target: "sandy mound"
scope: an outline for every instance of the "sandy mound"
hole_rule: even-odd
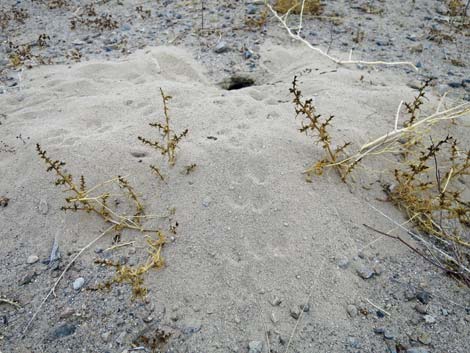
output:
[[[400,327],[396,336],[404,337],[417,326],[408,321],[414,304],[403,301],[404,290],[417,287],[422,270],[432,279],[437,273],[405,248],[389,239],[380,239],[361,225],[365,222],[385,231],[394,226],[369,208],[369,201],[397,220],[404,220],[392,206],[374,199],[384,197],[377,183],[368,191],[341,183],[333,172],[308,184],[300,172],[323,153],[308,137],[299,134],[288,89],[296,73],[305,96],[312,96],[321,113],[335,115],[335,136],[359,145],[390,130],[399,100],[412,98],[414,92],[402,84],[403,78],[393,72],[370,72],[337,67],[308,51],[267,45],[262,52],[262,64],[269,74],[260,85],[227,92],[205,79],[204,71],[184,52],[174,48],[160,48],[141,51],[120,62],[85,62],[70,66],[39,67],[24,74],[21,91],[0,96],[3,117],[0,126],[1,144],[12,149],[0,152],[0,193],[10,199],[9,206],[0,210],[1,227],[0,274],[1,294],[19,301],[24,307],[18,311],[2,305],[0,313],[10,316],[4,331],[5,352],[122,351],[146,328],[166,327],[173,332],[170,342],[175,352],[246,352],[249,341],[262,341],[266,352],[266,330],[272,351],[283,351],[295,325],[299,323],[290,345],[292,351],[338,352],[354,350],[355,340],[368,352],[384,351],[386,343],[370,327]],[[94,265],[94,248],[83,255],[59,285],[56,298],[49,300],[23,339],[20,333],[59,273],[40,263],[48,258],[54,238],[59,240],[63,268],[69,258],[103,230],[102,221],[91,215],[60,212],[64,197],[34,150],[37,141],[55,158],[65,161],[72,175],[86,175],[90,185],[125,174],[142,196],[149,212],[159,214],[174,206],[179,227],[177,239],[165,247],[166,268],[148,274],[149,302],[130,301],[130,289],[124,285],[109,292],[75,291],[71,283],[78,277],[85,278],[84,290],[112,276],[112,270]],[[157,136],[147,123],[163,118],[159,88],[174,97],[169,104],[176,131],[189,128],[189,137],[181,142],[176,166],[170,170],[159,153],[138,142],[137,136]],[[442,341],[458,347],[468,333],[468,324],[462,332],[440,331]],[[365,305],[373,313],[365,319],[348,316],[347,304]],[[358,276],[355,269],[364,265],[384,273],[366,281]],[[358,178],[372,183],[380,178],[380,170],[373,169],[358,171]],[[144,259],[145,250],[138,247],[133,255],[126,246],[112,256]],[[158,164],[169,177],[167,184],[162,183],[149,171],[148,164]],[[291,308],[308,303],[310,307],[299,322],[291,316]],[[390,311],[391,317],[379,318],[366,299]],[[31,266],[25,262],[29,255],[37,254],[41,261]],[[183,167],[196,162],[195,172],[183,176]],[[108,248],[113,240],[105,237],[95,248]],[[440,281],[445,290],[457,290],[452,282]],[[57,330],[68,324],[72,334],[60,335]],[[131,241],[140,234],[125,233],[122,241]],[[348,258],[348,268],[340,268],[337,261]],[[463,352],[438,346],[436,351]],[[69,308],[75,310],[73,315],[59,315]],[[27,275],[32,275],[32,283],[22,284]],[[283,302],[271,305],[276,296]],[[155,224],[166,228],[165,220]]]

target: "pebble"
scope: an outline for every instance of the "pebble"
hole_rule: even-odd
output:
[[[76,329],[76,326],[71,324],[69,324],[67,323],[60,326],[53,331],[52,336],[53,339],[56,339],[68,336],[74,333]]]
[[[357,316],[358,312],[358,310],[356,306],[354,305],[348,305],[347,307],[347,311],[349,315],[349,316],[353,318]]]
[[[262,353],[263,349],[263,342],[261,341],[252,341],[248,343],[249,353]]]
[[[222,41],[220,41],[216,46],[214,49],[214,52],[219,54],[222,53],[226,52],[230,49],[229,48],[226,42]]]
[[[385,330],[385,328],[381,327],[378,327],[374,328],[374,333],[379,334],[384,334]]]
[[[74,309],[70,307],[66,307],[59,315],[60,319],[64,319],[68,318],[74,314],[75,312],[75,310]]]
[[[303,304],[299,307],[301,308],[303,312],[309,312],[310,310],[310,306],[307,302],[307,304]]]
[[[270,316],[271,321],[275,324],[279,321],[275,313],[273,311]]]
[[[384,336],[384,338],[392,340],[396,338],[397,335],[396,334],[393,330],[389,329],[385,329],[383,334]]]
[[[423,317],[426,323],[429,324],[433,324],[437,321],[436,320],[432,315],[426,315]]]
[[[418,336],[418,341],[423,344],[426,345],[430,345],[431,343],[431,337],[430,335],[426,333],[422,333],[422,334]]]
[[[338,267],[342,269],[346,269],[349,265],[349,260],[345,257],[340,259],[339,259],[337,263]]]
[[[374,272],[377,276],[380,276],[384,271],[384,267],[380,264],[375,264],[373,268]]]
[[[406,290],[405,290],[404,294],[404,298],[408,301],[410,301],[416,298],[416,293],[412,289],[408,289]]]
[[[361,344],[358,338],[354,337],[348,337],[348,343],[352,348],[359,349],[361,346]]]
[[[81,289],[84,284],[85,281],[84,278],[80,277],[76,279],[73,283],[73,288],[74,290],[78,290]]]
[[[106,332],[102,334],[101,333],[101,338],[105,343],[109,342],[111,336],[111,332],[109,331],[107,332]]]
[[[301,312],[299,307],[298,306],[294,306],[290,309],[290,313],[291,317],[292,317],[297,320],[300,316]]]
[[[406,353],[429,353],[429,350],[423,347],[412,347],[414,348],[410,348],[406,350]]]
[[[278,297],[277,296],[273,298],[270,303],[271,303],[272,306],[279,306],[282,302],[282,300]]]
[[[38,209],[41,214],[46,215],[48,213],[49,209],[49,208],[48,204],[46,200],[42,199],[39,203]]]
[[[33,264],[37,262],[38,260],[39,262],[39,257],[35,255],[30,255],[27,259],[27,263],[29,264]]]
[[[423,314],[427,314],[428,312],[428,307],[426,305],[419,303],[418,302],[415,306],[415,310],[420,313]]]
[[[251,15],[256,14],[256,13],[258,9],[258,7],[254,5],[250,4],[251,5],[248,5],[247,9],[247,13]]]
[[[362,278],[365,279],[369,279],[374,275],[374,271],[368,267],[364,265],[361,265],[357,270],[358,275]]]
[[[209,197],[205,197],[202,202],[202,205],[205,207],[209,207],[210,203],[211,205],[212,199]]]
[[[431,298],[431,294],[425,291],[421,291],[416,294],[416,298],[423,304],[428,304],[430,302]]]

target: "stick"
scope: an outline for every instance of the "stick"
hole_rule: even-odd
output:
[[[19,309],[22,307],[17,303],[11,300],[9,300],[5,298],[0,298],[0,303],[5,303],[13,306]]]
[[[359,64],[371,66],[383,65],[386,66],[408,66],[412,67],[416,72],[418,69],[413,63],[406,61],[389,62],[383,61],[374,61],[350,60],[342,60],[334,57],[330,55],[321,49],[314,46],[306,40],[300,36],[300,29],[298,34],[294,34],[291,29],[287,24],[287,16],[281,17],[274,9],[269,3],[268,0],[265,0],[265,5],[271,12],[274,16],[282,25],[293,39],[297,40],[303,43],[311,49],[315,51],[324,56],[335,63],[339,65],[344,65]],[[300,23],[302,23],[302,13],[300,19]],[[299,29],[301,28],[299,25]]]
[[[29,328],[36,317],[40,311],[42,307],[49,297],[54,293],[55,289],[61,280],[72,265],[82,253],[90,247],[99,240],[111,230],[116,226],[113,225],[107,229],[97,237],[80,250],[72,259],[65,268],[52,287],[47,294],[43,299],[39,306],[31,318],[28,322],[23,331],[23,337],[25,336],[26,332]]]
[[[388,316],[391,316],[391,314],[378,306],[373,303],[367,298],[365,298],[367,302],[373,306],[373,307],[382,312]]]

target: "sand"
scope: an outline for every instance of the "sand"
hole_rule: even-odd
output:
[[[395,332],[395,340],[410,346],[409,337],[423,332],[433,337],[428,352],[467,352],[470,327],[464,310],[470,294],[402,245],[364,228],[364,222],[385,232],[395,226],[369,206],[375,206],[400,223],[404,216],[386,201],[379,182],[384,177],[386,160],[370,161],[354,174],[359,183],[343,184],[333,170],[307,184],[301,172],[322,155],[322,150],[298,130],[289,90],[294,75],[299,75],[299,84],[305,96],[312,97],[322,115],[335,114],[333,134],[338,140],[360,145],[391,130],[398,102],[412,98],[417,92],[405,85],[406,74],[384,70],[359,70],[354,67],[339,67],[299,45],[287,49],[268,42],[262,47],[260,64],[267,73],[260,84],[239,90],[225,91],[208,79],[204,69],[183,49],[172,47],[146,48],[118,61],[91,61],[65,66],[40,66],[24,73],[20,90],[1,95],[1,142],[15,151],[0,151],[0,195],[10,198],[8,206],[0,209],[0,294],[21,304],[21,309],[1,304],[0,317],[4,317],[0,343],[2,352],[124,352],[143,331],[163,330],[172,334],[167,347],[172,352],[247,352],[250,341],[262,341],[262,351],[295,352],[385,352],[391,341],[373,331],[382,326]],[[148,301],[132,301],[129,286],[116,286],[109,292],[86,290],[112,277],[113,270],[93,264],[99,250],[112,246],[112,237],[105,237],[78,259],[22,338],[20,334],[59,274],[41,261],[48,259],[55,238],[60,246],[62,270],[73,255],[107,228],[97,216],[62,212],[64,193],[52,183],[56,180],[36,154],[35,144],[39,142],[52,158],[66,161],[69,173],[86,176],[89,186],[124,174],[140,194],[149,213],[162,214],[174,206],[179,226],[177,236],[164,247],[165,268],[147,274]],[[157,137],[156,131],[147,124],[163,119],[159,87],[174,98],[169,102],[171,120],[177,132],[189,128],[189,135],[180,143],[175,167],[169,168],[161,154],[137,141],[137,136]],[[428,325],[414,308],[417,300],[405,301],[404,292],[424,289],[434,294],[429,310],[438,323]],[[122,242],[135,241],[135,253],[125,246],[111,255],[113,259],[126,256],[131,263],[145,259],[142,234],[123,233]],[[380,273],[365,281],[355,271],[365,264]],[[351,317],[346,309],[350,304],[368,309],[370,314]],[[157,164],[168,178],[165,184],[150,172],[149,164]],[[291,308],[308,303],[309,308],[297,321],[291,316]],[[77,277],[85,278],[85,286],[77,292],[71,285]],[[380,319],[369,301],[391,314]],[[58,327],[73,327],[73,333],[59,337]],[[166,229],[167,220],[149,220],[152,225]],[[193,173],[184,175],[184,166],[198,164]],[[39,255],[39,263],[26,264],[29,255]],[[33,274],[31,283],[20,285],[25,276]],[[431,92],[430,110],[438,98]],[[272,305],[276,296],[282,303]],[[348,266],[338,266],[347,258]]]

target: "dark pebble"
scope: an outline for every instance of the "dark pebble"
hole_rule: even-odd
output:
[[[421,303],[426,305],[427,304],[430,302],[431,298],[431,294],[425,291],[422,291],[417,293],[416,297]]]
[[[76,329],[76,326],[71,324],[65,324],[61,326],[60,326],[52,332],[52,339],[56,339],[68,336],[74,333]]]

